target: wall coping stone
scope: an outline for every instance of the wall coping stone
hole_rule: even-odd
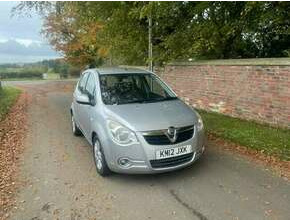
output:
[[[198,66],[203,65],[224,66],[273,66],[290,66],[290,58],[255,58],[251,59],[229,59],[209,60],[204,60],[184,61],[177,61],[166,64],[168,66]]]

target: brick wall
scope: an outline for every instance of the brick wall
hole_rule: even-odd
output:
[[[181,97],[188,103],[198,108],[211,111],[215,111],[232,116],[271,124],[277,126],[290,128],[290,65],[270,65],[266,66],[258,65],[177,65],[172,64],[167,66],[161,76],[177,93]]]

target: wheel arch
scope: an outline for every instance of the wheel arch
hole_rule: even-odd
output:
[[[94,138],[99,136],[97,134],[94,130],[91,135],[91,138],[92,146],[94,142]]]
[[[93,147],[94,138],[98,138],[99,142],[100,140],[101,147],[102,149],[107,162],[108,167],[111,169],[112,163],[111,165],[112,158],[112,154],[111,147],[106,143],[108,142],[104,139],[104,133],[105,131],[100,128],[101,130],[98,131],[98,134],[94,129],[91,133],[90,142],[91,140],[91,144]]]

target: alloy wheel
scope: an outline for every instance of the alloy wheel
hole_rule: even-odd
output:
[[[101,170],[103,167],[103,156],[101,150],[100,144],[98,140],[96,140],[94,144],[94,153],[96,165],[98,170]]]
[[[75,123],[74,118],[75,117],[71,116],[72,128],[73,133],[75,133],[76,130],[75,125],[76,127]]]

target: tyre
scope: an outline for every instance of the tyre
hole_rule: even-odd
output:
[[[79,136],[83,134],[82,133],[81,130],[80,130],[75,122],[73,114],[71,114],[71,119],[72,131],[75,136]]]
[[[96,167],[97,172],[102,176],[107,176],[111,174],[111,171],[107,165],[107,164],[103,151],[101,144],[98,138],[96,137],[94,137],[93,142],[93,152],[94,160]]]

